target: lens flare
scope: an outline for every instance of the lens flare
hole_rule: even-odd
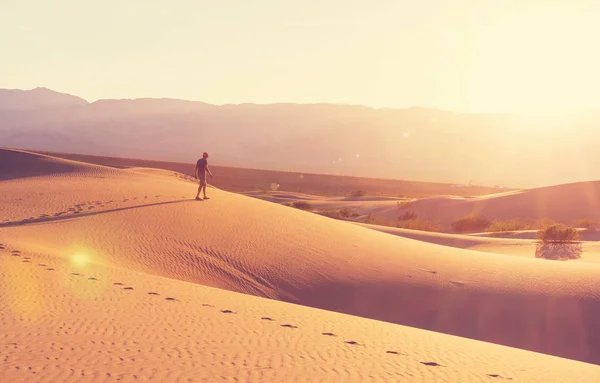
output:
[[[75,253],[71,258],[71,262],[74,266],[78,267],[82,267],[86,265],[88,263],[89,259],[89,258],[86,254],[82,253]]]

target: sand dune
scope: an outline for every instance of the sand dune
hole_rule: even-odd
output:
[[[490,219],[533,219],[547,217],[555,221],[570,224],[581,218],[591,218],[600,219],[600,181],[594,181],[552,186],[521,191],[504,193],[490,196],[467,198],[448,197],[428,198],[414,201],[407,209],[417,214],[420,218],[437,220],[448,228],[453,220],[469,214],[479,214]]]
[[[183,381],[199,368],[206,374],[249,379],[367,380],[371,379],[457,381],[485,381],[487,373],[527,381],[559,381],[578,375],[581,381],[600,374],[598,367],[404,327],[322,311],[317,308],[462,336],[589,362],[600,363],[600,335],[596,330],[600,322],[600,264],[551,262],[468,250],[404,238],[212,188],[210,201],[192,201],[197,186],[181,174],[143,169],[123,170],[70,163],[77,171],[52,171],[45,175],[17,177],[21,162],[13,161],[13,179],[0,182],[2,194],[0,233],[2,268],[2,308],[1,327],[6,328],[5,347],[23,347],[0,374],[28,374],[27,360],[45,380],[62,379],[64,371],[75,368],[68,378],[74,381],[84,372],[90,381],[106,381],[123,370],[147,378]],[[388,350],[416,356],[414,364],[398,359],[386,361]],[[36,358],[26,358],[36,337],[43,339],[44,352],[35,351]],[[459,360],[453,371],[419,363],[435,362],[446,367]],[[3,157],[28,155],[23,152],[4,151]],[[49,161],[46,157],[31,155],[28,162]],[[59,361],[42,361],[48,352]],[[228,316],[215,308],[238,312]],[[490,366],[504,366],[500,372],[491,371]],[[339,337],[323,336],[321,332],[332,332]],[[69,343],[74,350],[59,350]],[[275,299],[266,300],[234,292]],[[178,361],[163,368],[161,362]],[[398,351],[398,341],[407,348]],[[280,327],[288,323],[300,328]],[[36,331],[24,331],[33,324]],[[261,320],[264,315],[277,321]],[[204,286],[232,290],[226,292]],[[298,334],[308,328],[316,331]],[[268,364],[269,371],[258,370]]]
[[[47,256],[45,252],[21,251],[4,245],[0,253],[0,329],[0,376],[3,382],[70,382],[155,381],[159,382],[268,381],[322,381],[471,382],[494,381],[561,382],[569,381],[594,382],[600,374],[600,367],[583,363],[386,323],[259,298],[93,263],[71,262],[68,257]]]
[[[453,195],[444,195],[414,199],[410,199],[368,196],[355,198],[339,197],[320,197],[312,196],[311,203],[316,211],[337,210],[347,208],[359,214],[359,220],[370,214],[378,224],[397,223],[398,217],[406,213],[414,213],[418,219],[437,222],[443,231],[452,231],[451,223],[457,219],[474,214],[482,216],[490,220],[504,220],[517,219],[527,221],[545,218],[570,225],[583,218],[589,218],[600,220],[600,181],[551,186],[518,191],[512,191],[481,196],[465,197]],[[243,193],[249,196],[273,202],[283,203],[306,199],[294,193],[256,193]],[[521,232],[513,234],[514,238],[535,239],[535,232],[526,233]],[[600,235],[590,231],[581,233],[591,240],[600,240]]]

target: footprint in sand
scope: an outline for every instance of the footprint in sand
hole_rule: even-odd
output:
[[[403,355],[405,354],[400,354],[402,353],[395,351],[389,350],[385,352],[388,354],[399,355]]]
[[[22,262],[29,263],[30,263],[32,262],[28,259],[23,259]]]
[[[283,327],[290,328],[294,329],[296,329],[299,327],[294,325],[288,324],[284,324],[280,326]]]
[[[333,333],[328,332],[323,332],[325,333],[321,333],[323,334],[321,335],[334,337],[337,336]]]
[[[419,362],[422,364],[427,366],[442,367],[443,367],[443,366],[435,362]]]
[[[507,378],[497,374],[485,374],[488,376],[493,378],[497,378],[505,380],[512,380],[512,378]]]
[[[134,290],[134,288],[132,287],[126,287],[122,289],[126,290]]]
[[[112,284],[117,285],[119,285],[120,286],[124,284],[120,282],[115,282]]]
[[[54,269],[52,268],[47,268],[44,270],[49,271],[54,271]]]
[[[345,341],[344,343],[351,345],[361,345],[357,342],[352,340],[350,341]]]
[[[178,302],[178,300],[176,298],[168,297],[166,298],[165,299],[165,300],[170,301]]]
[[[149,295],[157,295],[157,296],[161,294],[154,292],[148,292]]]
[[[38,266],[43,267],[47,267],[47,265],[43,264],[39,263],[41,264],[38,264]]]
[[[81,274],[79,273],[70,273],[74,276],[81,276]]]
[[[234,314],[236,313],[230,310],[222,310],[219,312],[224,313]]]
[[[203,307],[215,307],[213,305],[209,304],[202,304]]]
[[[465,283],[460,281],[448,281],[451,283],[458,286],[462,286],[461,287],[465,285]]]
[[[429,273],[433,274],[437,274],[437,271],[424,269],[419,268],[418,270]]]
[[[79,214],[80,212],[79,211],[75,211],[75,212],[72,213],[74,214]]]
[[[89,277],[88,280],[97,281],[97,278],[93,277]]]
[[[20,256],[21,254],[22,253],[18,250],[13,250],[11,253],[12,256]]]
[[[130,199],[125,199],[121,202],[128,202],[129,200]]]
[[[274,321],[272,318],[268,317],[262,317],[261,320]]]

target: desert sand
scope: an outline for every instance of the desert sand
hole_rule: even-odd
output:
[[[14,150],[0,150],[0,361],[0,378],[8,382],[209,381],[398,381],[477,382],[510,380],[528,382],[592,382],[600,380],[600,319],[600,265],[592,262],[556,262],[495,253],[431,240],[406,238],[210,187],[208,201],[193,201],[197,185],[185,175],[164,170],[141,168],[119,169]],[[496,239],[472,237],[485,245]]]

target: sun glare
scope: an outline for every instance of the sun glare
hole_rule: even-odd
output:
[[[71,258],[71,262],[74,266],[78,267],[82,267],[86,265],[89,261],[89,257],[84,253],[75,253]]]
[[[512,112],[540,114],[579,110],[592,107],[600,97],[598,90],[600,86],[600,53],[595,47],[595,38],[600,35],[599,12],[556,7],[544,3],[542,7],[530,7],[502,15],[493,22],[484,24],[477,32],[475,42],[472,48],[467,73],[468,78],[467,99],[470,111]]]

